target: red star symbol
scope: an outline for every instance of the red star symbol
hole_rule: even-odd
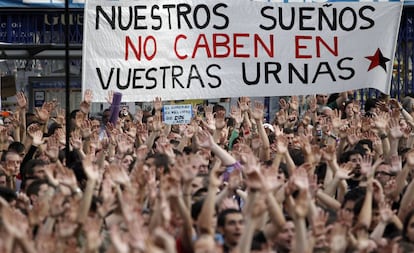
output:
[[[386,73],[386,62],[390,61],[390,59],[383,56],[383,55],[379,48],[378,48],[373,56],[368,56],[364,57],[371,61],[370,65],[368,69],[368,71],[369,71],[374,68],[378,66],[381,66],[384,70]]]

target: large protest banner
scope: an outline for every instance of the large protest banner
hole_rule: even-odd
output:
[[[392,65],[402,6],[402,2],[343,2],[309,3],[268,3],[244,0],[202,0],[155,1],[133,0],[87,0],[85,7],[83,54],[83,89],[93,89],[96,102],[104,102],[109,89],[123,93],[123,102],[149,101],[158,96],[165,100],[192,99],[203,99],[223,97],[300,95],[337,92],[361,88],[375,88],[385,93],[389,92],[392,75]]]

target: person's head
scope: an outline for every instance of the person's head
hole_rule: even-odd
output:
[[[288,141],[288,145],[291,146],[293,145],[293,143],[295,135],[294,130],[290,128],[283,128],[283,132],[285,137],[286,137]]]
[[[281,230],[277,235],[274,241],[275,246],[277,250],[277,252],[285,253],[286,252],[291,252],[293,239],[294,239],[295,231],[295,226],[292,219],[291,218],[287,218],[285,224]]]
[[[48,164],[44,161],[39,159],[32,159],[27,162],[24,167],[24,173],[23,177],[25,178],[30,177],[35,177],[41,179],[46,179],[45,168],[45,166]]]
[[[361,164],[363,157],[363,151],[358,149],[354,149],[344,153],[342,156],[341,162],[350,162],[353,166],[353,171],[354,179],[360,179],[361,175],[362,177],[361,170]]]
[[[402,99],[401,104],[402,102],[402,107],[408,112],[410,113],[413,112],[414,100],[413,95],[409,95],[407,96],[406,96]]]
[[[163,174],[169,173],[169,158],[166,154],[156,153],[156,154],[148,156],[146,160],[145,161],[145,165],[147,165],[151,170],[155,170],[156,172],[156,178],[159,179],[162,173]]]
[[[147,128],[149,132],[152,132],[154,129],[154,124],[153,126],[154,120],[154,119],[153,115],[149,114],[151,115],[144,115],[143,118],[143,123],[146,123]]]
[[[217,224],[218,230],[223,236],[225,244],[229,247],[235,247],[238,243],[243,231],[244,227],[244,218],[240,210],[236,209],[226,209],[221,211],[218,217]]]
[[[355,149],[357,149],[362,150],[364,155],[373,155],[374,150],[373,147],[373,142],[369,139],[362,139],[356,144]]]
[[[15,142],[10,143],[10,145],[8,147],[8,151],[10,151],[14,152],[18,154],[23,158],[25,154],[25,147],[23,143],[15,141]]]
[[[201,198],[193,203],[191,207],[191,215],[192,219],[197,231],[199,231],[200,227],[199,226],[200,221],[205,217],[200,217],[200,214],[205,201],[205,198]],[[217,214],[216,209],[212,215],[214,215],[213,216],[211,220],[212,223],[210,224],[214,231],[216,228],[218,223],[217,222]]]
[[[351,119],[354,115],[354,110],[353,112],[354,105],[353,101],[349,101],[345,102],[345,103],[343,107],[342,118],[344,119],[348,119],[346,118]]]
[[[317,104],[323,106],[327,105],[329,96],[328,94],[317,94],[316,97]]]
[[[111,114],[111,112],[109,108],[105,109],[102,113],[102,124],[105,126],[109,121]]]
[[[363,200],[366,192],[366,188],[359,187],[355,187],[347,192],[345,195],[343,200],[341,204],[341,209],[348,213],[353,221],[355,218],[354,212],[356,203],[359,203],[362,198]]]
[[[414,243],[414,209],[413,209],[406,215],[403,224],[403,229],[402,233],[403,239],[404,240],[408,242]]]
[[[268,248],[269,246],[265,234],[261,231],[258,232],[257,231],[253,237],[250,252],[253,253],[268,252],[269,248]]]
[[[7,201],[11,206],[14,206],[16,202],[17,198],[17,195],[15,191],[9,188],[4,186],[0,186],[0,197]]]
[[[191,185],[191,193],[193,194],[199,190],[200,189],[208,186],[208,175],[204,174],[199,174],[192,180]]]
[[[332,110],[333,109],[327,106],[323,106],[320,110],[320,114],[324,117],[330,117],[332,116],[334,111]]]
[[[374,98],[368,98],[365,102],[364,109],[366,113],[369,112],[375,114],[376,112],[376,104],[378,100]]]
[[[263,126],[265,130],[267,135],[269,135],[274,132],[274,128],[271,124],[267,123],[264,123]]]
[[[123,169],[129,172],[131,171],[135,161],[134,157],[131,155],[128,154],[126,155],[122,158],[121,165]]]
[[[368,232],[372,232],[377,225],[380,221],[380,214],[378,202],[374,199],[372,201],[371,212],[372,216],[370,226],[368,229]],[[365,197],[361,197],[363,198],[359,198],[355,203],[354,210],[353,209],[354,217],[354,223],[356,223],[360,213],[363,207],[365,201]]]
[[[119,113],[119,118],[121,121],[121,125],[124,131],[129,131],[133,123],[133,118],[132,114],[128,111],[126,107],[124,107]]]
[[[388,164],[384,162],[380,164],[375,171],[375,179],[379,181],[383,187],[392,179],[394,179],[396,175],[396,173],[392,171],[391,165]]]
[[[70,123],[71,129],[74,129],[76,124],[75,125],[76,121],[76,115],[81,111],[78,109],[74,109],[76,110],[72,110],[70,114]]]
[[[34,181],[27,187],[26,194],[29,198],[32,204],[34,204],[41,198],[45,195],[49,188],[49,184],[48,184],[47,180],[46,180],[39,179]]]
[[[13,151],[7,151],[6,155],[5,156],[5,160],[6,166],[10,167],[8,168],[13,168],[13,175],[17,175],[19,173],[20,167],[22,161],[22,157],[17,153]]]

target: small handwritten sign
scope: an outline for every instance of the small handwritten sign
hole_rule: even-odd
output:
[[[164,105],[163,108],[163,119],[164,123],[172,125],[175,124],[189,124],[191,120],[192,116],[192,105],[190,104],[186,104],[182,105]]]

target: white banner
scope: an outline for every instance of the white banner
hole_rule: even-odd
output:
[[[215,0],[152,1],[142,0],[88,0],[85,9],[83,52],[83,89],[93,89],[95,102],[104,102],[109,89],[123,93],[123,102],[150,101],[158,96],[165,100],[218,98],[222,97],[303,95],[321,93],[329,93],[369,87],[388,93],[390,88],[395,47],[401,13],[402,2],[341,2],[319,3],[270,3],[234,0],[219,1]]]

